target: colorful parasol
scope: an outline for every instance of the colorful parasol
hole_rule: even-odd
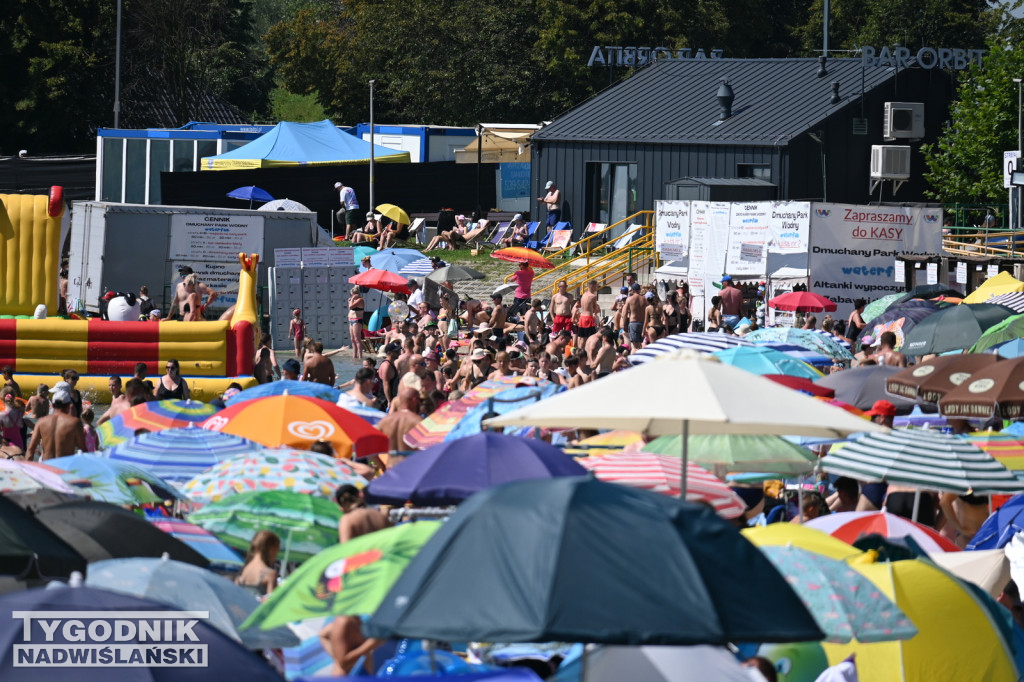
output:
[[[119,505],[142,505],[183,498],[171,484],[143,468],[127,463],[92,454],[79,454],[47,460],[49,465],[63,472],[62,477],[80,496]]]
[[[412,293],[408,286],[408,279],[395,273],[380,269],[371,269],[349,278],[349,283],[369,288],[386,292],[394,292],[406,294]]]
[[[236,572],[241,570],[244,564],[242,557],[235,551],[222,542],[213,534],[200,527],[177,518],[160,516],[146,516],[153,525],[189,546],[208,560],[212,569]]]
[[[797,292],[790,292],[774,297],[768,301],[768,306],[782,311],[805,312],[835,311],[837,307],[835,303],[829,299],[813,292],[801,291]]]
[[[806,521],[805,525],[827,533],[836,538],[852,545],[862,535],[877,534],[887,538],[912,537],[926,552],[945,551],[961,551],[955,544],[928,526],[884,511],[877,512],[840,512]]]
[[[76,492],[62,477],[64,472],[60,469],[41,463],[0,459],[0,494],[30,492],[46,489],[67,493]]]
[[[137,430],[144,429],[150,432],[170,428],[187,426],[191,423],[201,422],[218,411],[214,406],[195,400],[165,400],[147,402],[135,406],[115,416],[97,428],[101,445],[106,448],[123,442],[135,436]]]
[[[963,436],[970,442],[989,454],[1011,471],[1019,478],[1024,477],[1024,441],[1013,435],[995,432],[976,432]]]
[[[101,454],[111,460],[130,464],[168,480],[177,481],[186,481],[228,457],[244,453],[251,453],[264,449],[261,445],[241,437],[199,428],[193,423],[184,428],[170,428],[141,435],[107,449]]]
[[[239,493],[264,490],[287,490],[308,495],[330,498],[341,484],[350,484],[362,487],[366,485],[366,480],[354,472],[347,462],[316,453],[282,448],[263,450],[257,453],[245,454],[225,459],[189,481],[182,488],[182,492],[191,499],[198,502],[217,501]]]
[[[495,251],[490,255],[494,258],[510,262],[522,263],[526,263],[533,267],[538,267],[544,269],[551,269],[555,267],[553,263],[545,257],[533,250],[525,247],[509,247]]]
[[[225,409],[203,422],[202,428],[245,437],[269,447],[290,447],[306,449],[315,442],[321,440],[327,441],[332,445],[336,457],[347,458],[388,451],[388,437],[356,415],[332,403],[304,396],[281,395],[267,397],[234,405]]]

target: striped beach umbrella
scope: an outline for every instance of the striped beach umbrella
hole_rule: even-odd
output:
[[[235,435],[206,430],[192,424],[184,428],[173,428],[144,434],[114,446],[102,452],[106,458],[136,466],[171,481],[187,481],[225,459],[239,454],[254,453],[263,449],[262,445]]]
[[[153,525],[184,543],[209,560],[211,568],[236,572],[243,568],[244,563],[241,555],[218,539],[215,535],[200,527],[180,519],[172,517],[154,516],[146,516]]]
[[[806,521],[804,525],[826,533],[851,545],[863,535],[877,534],[887,538],[911,537],[928,553],[961,550],[955,544],[928,526],[888,512],[843,512],[831,514]]]
[[[833,361],[832,358],[820,352],[803,347],[798,345],[786,343],[767,343],[758,345],[781,352],[795,359],[813,366],[831,365]]]
[[[1024,292],[1012,292],[991,296],[985,303],[1001,305],[1011,308],[1018,313],[1024,313]]]
[[[849,342],[821,330],[800,329],[789,327],[770,327],[755,330],[745,335],[743,339],[754,343],[783,344],[788,344],[801,347],[808,350],[815,351],[830,358],[847,361],[852,360]]]
[[[822,469],[828,473],[852,478],[863,481],[881,481],[915,486],[922,489],[946,491],[962,494],[1014,493],[1024,491],[1024,482],[1019,480],[1002,464],[972,443],[953,435],[921,430],[894,429],[886,433],[859,434],[840,449],[832,452],[821,460]]]
[[[643,364],[659,356],[682,349],[689,349],[704,353],[709,353],[734,347],[743,346],[754,346],[752,342],[740,337],[714,332],[687,332],[672,335],[659,340],[630,355],[629,362],[634,365]]]
[[[40,463],[5,459],[0,461],[0,493],[10,493],[33,492],[45,489],[66,493],[73,493],[76,491],[62,478],[63,470],[50,466],[49,461],[45,464]]]
[[[1019,477],[1024,478],[1024,442],[1021,437],[1006,433],[992,432],[976,432],[962,436],[967,440],[994,457],[999,462]]]
[[[409,263],[399,270],[398,274],[408,277],[424,277],[430,274],[434,271],[433,260],[428,257],[423,257]],[[442,261],[442,267],[449,264],[446,262]]]
[[[143,403],[132,407],[118,414],[97,428],[101,444],[105,449],[134,437],[137,430],[144,429],[151,432],[171,428],[187,426],[191,423],[202,422],[218,411],[214,406],[195,400],[163,400]]]
[[[601,480],[678,497],[680,493],[682,458],[645,452],[632,453],[616,453],[594,458],[583,458],[578,461]],[[711,505],[719,515],[729,519],[737,517],[745,512],[746,506],[742,499],[723,482],[695,463],[687,463],[687,500],[694,502],[705,502]]]
[[[240,403],[264,397],[287,394],[292,395],[298,395],[316,398],[330,402],[336,402],[343,391],[331,386],[312,381],[278,380],[244,389],[226,400],[225,405],[230,407]]]

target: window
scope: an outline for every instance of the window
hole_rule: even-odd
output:
[[[150,140],[149,186],[149,204],[161,204],[160,172],[165,172],[170,170],[170,141],[166,140]]]
[[[177,140],[173,142],[173,172],[186,172],[194,170],[195,147],[193,140]]]
[[[204,157],[212,157],[218,155],[218,142],[214,140],[199,140],[196,144],[197,149],[196,164],[193,170],[199,170],[199,164]]]
[[[771,167],[767,164],[737,164],[737,178],[753,178],[771,182]]]
[[[122,171],[124,138],[107,138],[103,139],[103,163],[101,197],[102,201],[122,202]]]
[[[586,222],[600,222],[610,225],[626,218],[637,211],[637,164],[616,164],[599,162],[588,164],[588,189]]]
[[[125,185],[125,203],[145,204],[146,185],[148,177],[146,166],[146,159],[147,139],[127,139],[126,144]]]

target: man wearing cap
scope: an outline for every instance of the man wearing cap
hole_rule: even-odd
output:
[[[345,224],[345,240],[350,239],[352,231],[360,227],[359,218],[359,203],[353,188],[346,186],[341,181],[334,183],[335,190],[339,192],[340,207],[336,214],[338,222]]]
[[[542,197],[538,197],[538,200],[544,203],[547,209],[547,217],[545,225],[549,228],[553,227],[560,221],[561,193],[554,181],[548,180],[545,186],[546,194]]]
[[[297,381],[299,380],[299,373],[301,370],[301,364],[294,358],[290,358],[282,364],[282,379],[286,380]]]
[[[864,413],[864,416],[870,418],[872,422],[892,428],[896,411],[894,404],[887,400],[878,400],[873,404],[872,408]]]
[[[66,382],[58,382],[51,395],[54,412],[37,420],[25,456],[29,461],[36,459],[36,451],[40,451],[38,459],[44,460],[71,455],[77,452],[86,450],[85,433],[81,420],[73,415],[72,408],[71,386]]]
[[[731,275],[723,275],[722,280],[723,287],[720,294],[721,302],[721,311],[724,324],[734,329],[738,326],[739,321],[742,317],[744,300],[743,295],[740,289],[734,286]]]

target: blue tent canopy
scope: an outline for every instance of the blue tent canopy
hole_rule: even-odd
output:
[[[341,165],[369,162],[371,143],[340,131],[329,119],[313,123],[300,123],[282,122],[260,137],[234,150],[215,156],[202,158],[201,170],[225,170],[293,166]],[[376,161],[383,163],[410,163],[410,153],[373,144],[373,153]]]

